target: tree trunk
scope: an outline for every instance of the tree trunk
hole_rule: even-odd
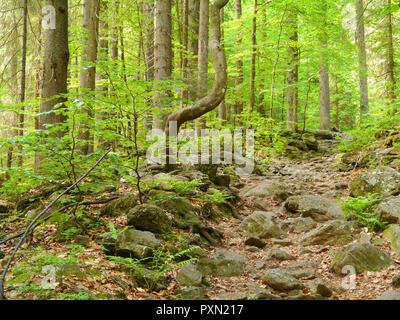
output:
[[[154,80],[157,82],[164,82],[170,79],[172,70],[171,53],[172,44],[171,37],[171,0],[155,0],[154,31]],[[169,101],[168,97],[170,96],[169,90],[163,89],[158,84],[154,97],[154,103],[158,112],[154,116],[154,124],[156,128],[164,128],[166,119],[168,114]]]
[[[215,71],[215,77],[213,86],[210,92],[204,97],[200,99],[193,105],[176,111],[170,114],[164,128],[167,136],[170,136],[170,122],[176,121],[178,130],[185,122],[197,119],[203,115],[215,109],[224,99],[227,87],[227,69],[225,52],[221,42],[221,27],[220,10],[227,4],[229,0],[214,0],[210,7],[210,37],[209,46]]]
[[[356,0],[355,7],[356,5],[356,40],[358,48],[359,74],[360,98],[360,120],[365,115],[369,113],[369,108],[368,85],[368,76],[366,48],[365,38],[364,15],[364,9],[363,0]]]
[[[56,24],[55,29],[44,29],[44,48],[43,71],[42,100],[40,110],[41,113],[39,125],[40,129],[44,130],[46,125],[60,123],[65,121],[65,116],[60,114],[50,113],[57,104],[59,109],[64,107],[63,104],[67,99],[61,96],[55,97],[55,96],[67,93],[67,75],[69,59],[68,36],[68,0],[47,0],[46,4],[54,7],[56,11]],[[57,135],[61,137],[65,133],[60,130]]]
[[[66,118],[65,115],[52,113],[51,110],[64,108],[65,96],[60,96],[68,93],[67,86],[68,65],[69,61],[68,32],[68,0],[47,0],[45,5],[54,6],[56,15],[55,20],[55,29],[44,29],[44,49],[42,87],[42,99],[40,107],[41,116],[39,122],[39,130],[45,130],[47,124],[55,124],[65,122]],[[36,160],[36,165],[40,165],[43,159],[39,154]],[[55,134],[59,137],[64,136],[64,130],[59,130]]]
[[[319,71],[319,84],[320,116],[320,130],[331,130],[330,107],[330,100],[329,77],[329,70],[327,56],[328,39],[327,30],[327,4],[326,0],[320,0],[321,8],[321,30],[319,36],[320,45],[321,49]]]
[[[219,104],[218,109],[218,118],[220,118],[221,119],[223,124],[226,122],[227,118],[227,110],[225,102],[225,97],[224,100]],[[223,47],[224,45],[224,37],[225,39],[224,29],[222,25],[221,27],[221,39]],[[224,20],[224,9],[223,7],[220,11],[221,20],[221,24],[223,24]],[[208,15],[207,17],[207,32],[208,30]],[[200,97],[204,95],[202,94],[197,96]],[[208,0],[207,2],[207,7],[208,5]]]
[[[297,13],[289,10],[288,14],[286,24],[287,22],[288,35],[287,58],[287,67],[286,80],[287,92],[286,96],[287,110],[287,129],[291,130],[296,131],[298,126],[298,75],[299,65],[298,42],[298,34],[297,17]]]
[[[239,88],[243,82],[243,61],[240,57],[236,61],[236,70],[235,83],[236,91],[235,89],[236,95],[236,114],[241,114],[243,111],[243,103],[239,93]],[[242,14],[242,5],[241,0],[235,0],[235,19],[239,22],[241,18]],[[241,30],[241,29],[242,28],[238,27],[236,33],[236,47],[237,53],[239,53],[241,49],[240,48],[242,43]]]
[[[83,8],[83,27],[84,33],[82,49],[82,69],[80,79],[80,83],[81,95],[94,94],[96,80],[95,82],[96,70],[94,64],[97,58],[98,26],[99,21],[98,17],[99,13],[99,0],[85,0]],[[84,144],[80,148],[82,153],[86,155],[93,152],[94,144],[94,140],[93,135],[90,134],[90,124],[94,115],[93,114],[93,107],[87,103],[83,110],[87,114],[87,118],[82,122],[79,134],[79,139],[84,141]]]
[[[395,70],[394,58],[393,39],[392,16],[391,10],[392,6],[391,0],[387,0],[387,11],[388,9],[387,18],[387,60],[386,65],[387,71],[387,91],[386,95],[388,100],[390,104],[393,104],[396,97],[395,90],[396,85]]]
[[[255,100],[255,85],[256,69],[257,39],[257,33],[256,35],[257,29],[257,0],[254,0],[253,14],[252,23],[252,31],[251,35],[252,43],[251,53],[250,80],[250,110],[252,111],[254,110]]]

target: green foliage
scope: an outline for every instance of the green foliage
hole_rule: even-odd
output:
[[[383,199],[377,199],[375,194],[369,194],[369,195],[357,197],[357,198],[350,197],[346,200],[341,203],[344,213],[346,219],[351,219],[355,220],[360,227],[366,227],[373,230],[378,230],[383,229],[387,222],[382,222],[374,215],[373,210],[373,205],[381,201]]]
[[[210,188],[207,192],[200,200],[207,202],[214,203],[218,204],[224,201],[228,200],[233,196],[224,190],[219,190],[214,188]]]
[[[200,179],[196,179],[189,181],[181,181],[173,179],[172,178],[169,182],[172,186],[174,191],[181,194],[192,193],[198,192],[199,186],[200,188],[203,184]]]

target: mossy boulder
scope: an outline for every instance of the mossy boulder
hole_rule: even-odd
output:
[[[140,230],[149,231],[155,233],[167,233],[171,231],[172,223],[164,211],[159,207],[155,205],[151,204],[143,204],[135,207],[129,211],[128,216],[128,225],[133,226]]]
[[[349,223],[342,220],[334,220],[328,222],[309,232],[303,235],[304,236],[300,239],[300,243],[305,246],[310,245],[343,245],[348,243],[352,241],[351,229]]]
[[[390,196],[400,194],[400,173],[391,167],[384,166],[365,172],[363,172],[350,182],[350,190],[351,196],[355,197],[364,196],[369,193],[373,193],[378,195],[378,197],[386,198]]]
[[[127,194],[118,199],[116,199],[112,201],[102,208],[100,211],[101,216],[111,216],[113,217],[118,216],[122,214],[127,214],[129,210],[133,208],[137,205],[138,205],[138,196],[134,194]]]
[[[391,247],[391,249],[395,252],[397,256],[400,256],[400,225],[396,224],[392,224],[387,228],[384,231],[382,235],[384,239],[390,241]]]
[[[267,271],[264,275],[263,279],[263,283],[278,291],[289,291],[298,289],[302,289],[304,287],[303,283],[294,277],[287,273],[279,269],[272,269]]]
[[[399,223],[400,223],[400,197],[391,197],[383,201],[377,206],[375,210],[375,214],[380,221],[394,224]]]
[[[202,273],[203,275],[207,275],[219,277],[227,277],[240,276],[244,274],[246,258],[243,256],[234,252],[218,248],[214,256],[210,258],[200,258],[198,262],[198,268]]]
[[[373,245],[366,243],[354,243],[342,248],[338,251],[331,264],[331,269],[336,273],[341,274],[343,267],[349,265],[354,267],[357,273],[360,273],[364,271],[379,271],[387,268],[393,264],[393,261],[387,253],[379,249]]]
[[[290,212],[299,213],[304,217],[310,217],[314,220],[320,222],[331,220],[344,219],[344,214],[340,206],[335,201],[322,197],[313,195],[309,195],[299,195],[290,197],[285,201],[284,206],[286,210]]]
[[[244,219],[240,225],[240,229],[246,232],[249,236],[258,237],[263,239],[272,238],[282,238],[286,237],[286,233],[272,220],[272,215],[267,212],[257,211],[252,214]]]

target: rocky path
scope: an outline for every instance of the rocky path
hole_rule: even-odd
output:
[[[241,196],[245,203],[245,209],[240,212],[245,217],[243,221],[236,219],[223,220],[215,226],[224,232],[222,247],[208,252],[209,256],[219,257],[221,265],[232,265],[223,272],[235,274],[235,268],[244,267],[244,273],[240,276],[229,277],[213,276],[206,277],[213,284],[205,293],[211,299],[363,299],[376,299],[385,291],[391,289],[392,278],[400,274],[398,264],[393,264],[381,271],[373,272],[365,271],[355,276],[342,274],[340,269],[336,274],[331,268],[331,263],[338,250],[350,243],[361,242],[376,244],[380,249],[396,258],[382,239],[369,231],[362,233],[344,225],[343,213],[337,206],[337,200],[348,195],[348,184],[353,173],[338,172],[333,166],[336,155],[331,151],[338,142],[331,140],[321,140],[320,147],[323,152],[298,162],[281,159],[271,163],[265,176],[250,175],[243,178],[245,186],[241,191]],[[273,220],[274,226],[265,227],[265,218]],[[229,257],[228,252],[235,252],[237,256]],[[253,231],[254,237],[250,236],[248,231]],[[242,228],[247,222],[247,229]],[[276,226],[280,231],[274,230]]]

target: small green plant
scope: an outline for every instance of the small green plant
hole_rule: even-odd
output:
[[[354,219],[360,227],[366,227],[373,230],[379,230],[383,228],[386,224],[385,222],[381,222],[374,214],[372,210],[373,209],[373,205],[381,201],[381,199],[377,199],[375,194],[369,194],[369,195],[357,197],[356,198],[350,197],[345,201],[341,202],[342,207],[344,212],[345,219]]]
[[[232,197],[229,193],[224,190],[219,190],[214,188],[210,188],[207,193],[201,200],[206,201],[204,202],[216,203],[218,204],[222,202],[231,198]]]
[[[189,181],[181,181],[173,179],[169,181],[172,186],[174,191],[178,193],[184,193],[182,194],[197,192],[198,190],[203,184],[200,179],[196,179]]]

